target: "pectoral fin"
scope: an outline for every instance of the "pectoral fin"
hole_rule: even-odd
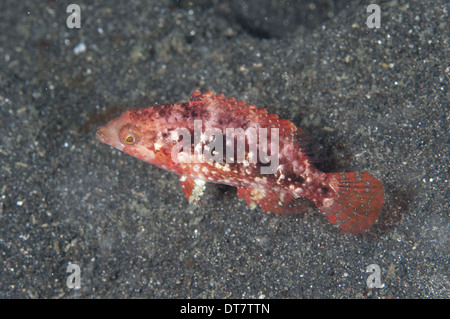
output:
[[[206,187],[206,183],[204,180],[191,178],[192,177],[182,176],[181,175],[180,180],[181,186],[185,195],[189,202],[189,203],[196,204],[200,199]]]

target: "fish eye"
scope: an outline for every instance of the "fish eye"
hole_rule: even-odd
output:
[[[121,128],[119,134],[119,138],[122,144],[130,145],[134,145],[135,144],[139,141],[141,134],[137,127],[134,126],[130,124],[127,124]]]
[[[131,145],[136,144],[134,143],[138,140],[137,139],[134,133],[130,133],[124,137],[123,142],[126,144]]]

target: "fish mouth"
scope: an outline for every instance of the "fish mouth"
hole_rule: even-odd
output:
[[[106,133],[105,133],[106,131],[105,127],[102,126],[97,128],[96,135],[97,139],[104,143],[109,144],[111,144],[107,142],[108,139]]]
[[[124,146],[119,141],[116,133],[113,127],[106,125],[107,126],[102,126],[97,128],[96,135],[97,139],[101,142],[116,148],[120,150],[123,150]]]

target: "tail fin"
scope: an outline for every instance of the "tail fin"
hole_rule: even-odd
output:
[[[370,228],[376,221],[381,211],[384,201],[384,192],[382,182],[367,173],[330,173],[338,181],[337,194],[337,198],[328,206],[319,208],[332,223],[340,225],[341,231],[345,233],[359,234]]]

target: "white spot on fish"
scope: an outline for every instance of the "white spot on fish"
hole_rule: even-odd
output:
[[[206,182],[203,180],[199,179],[195,179],[194,182],[194,187],[191,195],[189,199],[189,202],[192,203],[196,203],[201,197],[206,187]]]

